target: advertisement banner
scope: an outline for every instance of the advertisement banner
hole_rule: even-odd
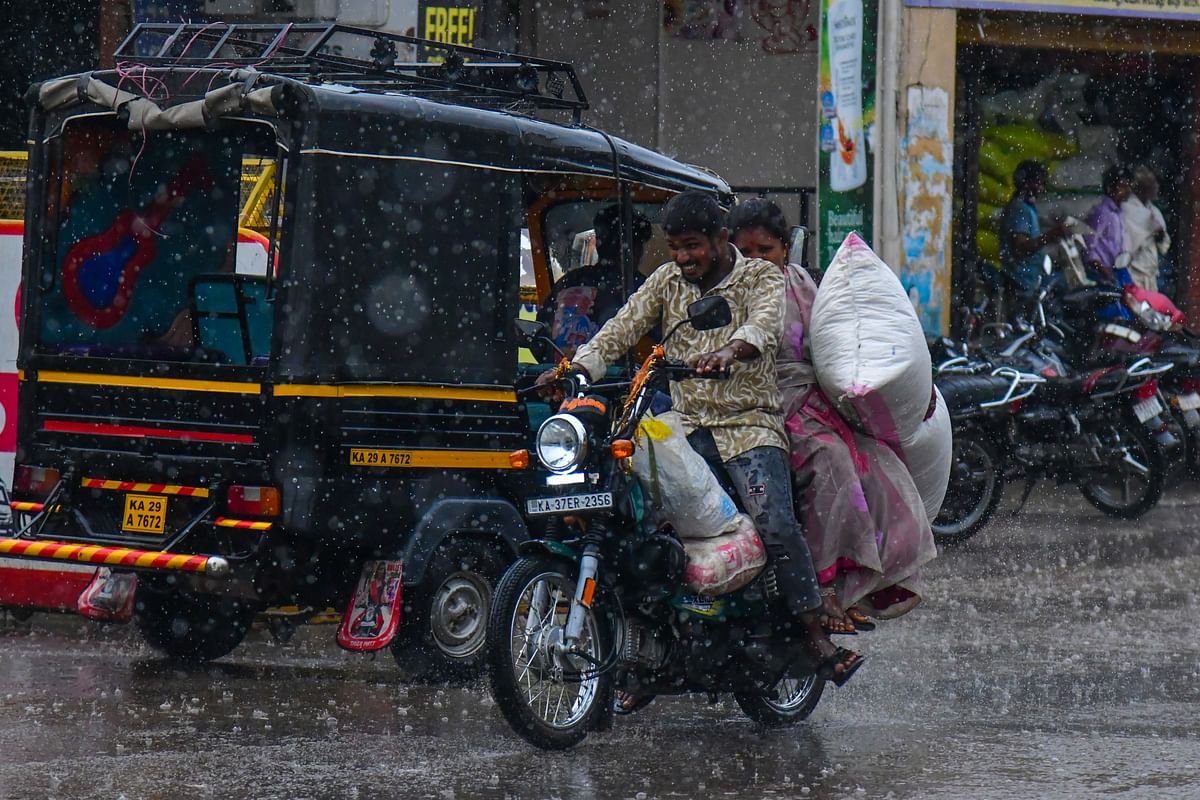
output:
[[[873,239],[872,209],[874,184],[875,76],[878,0],[822,0],[820,36],[818,180],[818,263],[823,270],[845,237],[856,231],[870,244]]]
[[[417,36],[439,42],[512,52],[517,48],[517,16],[510,4],[490,2],[486,0],[419,0],[417,8]],[[440,60],[440,51],[420,54],[427,60]]]
[[[1200,21],[1200,0],[942,0],[905,0],[905,4],[911,7],[950,8],[971,10],[1068,13]]]

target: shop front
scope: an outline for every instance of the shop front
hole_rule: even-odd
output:
[[[1163,213],[1171,246],[1160,263],[1159,286],[1189,311],[1193,324],[1200,320],[1200,238],[1192,234],[1200,211],[1200,195],[1194,190],[1200,171],[1195,130],[1200,81],[1200,8],[1070,0],[1053,5],[1015,0],[992,2],[957,2],[953,0],[910,0],[909,6],[956,7],[954,144],[955,180],[953,284],[957,309],[975,291],[988,291],[977,281],[980,263],[1000,264],[1001,213],[1014,194],[1013,172],[1022,161],[1036,160],[1050,168],[1046,194],[1035,203],[1043,228],[1063,219],[1086,221],[1089,212],[1102,199],[1102,174],[1111,165],[1150,169],[1157,177],[1161,190],[1155,203]]]

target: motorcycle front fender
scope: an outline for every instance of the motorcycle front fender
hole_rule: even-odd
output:
[[[525,556],[543,553],[567,559],[574,563],[579,561],[582,555],[582,550],[578,550],[564,543],[558,541],[545,539],[523,541],[518,547],[518,552],[521,556]]]

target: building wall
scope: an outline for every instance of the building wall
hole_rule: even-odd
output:
[[[768,34],[755,12],[776,4],[767,0],[742,4],[738,39],[687,40],[663,33],[661,3],[638,0],[538,0],[524,23],[532,28],[525,40],[542,56],[570,61],[575,65],[594,108],[584,120],[634,142],[660,150],[679,159],[715,170],[733,184],[811,186],[815,183],[816,42],[800,42],[801,53],[768,53],[763,40]]]

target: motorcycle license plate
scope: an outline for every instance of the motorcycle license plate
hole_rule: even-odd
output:
[[[528,515],[549,515],[582,510],[598,510],[611,509],[613,505],[613,495],[608,492],[586,494],[531,498],[526,500],[526,507]]]
[[[127,494],[125,498],[125,503],[121,527],[123,531],[139,533],[164,534],[167,505],[167,498],[160,495]]]
[[[1200,393],[1192,392],[1187,394],[1181,395],[1176,398],[1176,403],[1179,409],[1184,411],[1200,409]]]
[[[1157,397],[1151,397],[1135,404],[1133,408],[1135,414],[1140,423],[1144,423],[1163,412],[1163,408]]]

